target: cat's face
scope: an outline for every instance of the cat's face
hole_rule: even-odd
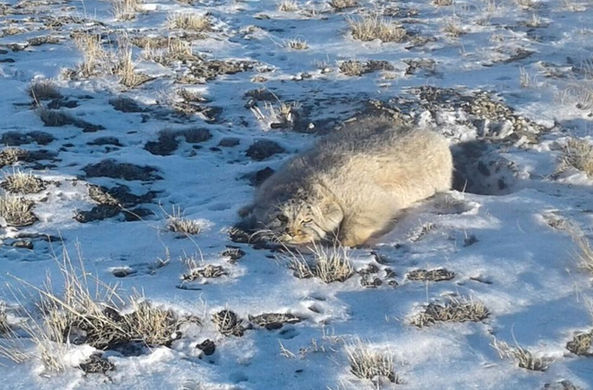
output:
[[[340,207],[334,202],[328,202],[314,201],[309,198],[302,198],[298,197],[287,200],[266,209],[258,216],[256,212],[256,217],[265,229],[269,229],[271,236],[275,239],[288,244],[304,244],[322,240],[337,230],[343,218],[343,213]]]

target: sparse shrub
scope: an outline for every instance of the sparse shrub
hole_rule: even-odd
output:
[[[4,166],[13,164],[26,157],[28,153],[27,151],[19,148],[13,147],[7,147],[0,150],[0,168]]]
[[[239,337],[243,335],[245,329],[242,324],[242,320],[233,311],[225,309],[218,312],[212,315],[212,321],[220,333],[226,336],[234,335]]]
[[[305,40],[299,39],[291,39],[287,41],[286,40],[285,46],[291,49],[296,50],[305,50],[309,48],[308,44]]]
[[[456,38],[464,34],[465,34],[465,32],[459,23],[454,19],[450,19],[446,21],[442,30],[448,35],[452,37]]]
[[[119,347],[131,343],[141,343],[147,346],[168,345],[178,336],[178,327],[187,320],[178,317],[174,312],[157,307],[138,296],[130,298],[128,305],[118,293],[116,288],[105,284],[94,278],[85,271],[82,258],[78,268],[73,264],[67,252],[64,252],[63,259],[59,262],[61,275],[64,282],[63,295],[57,295],[53,290],[50,278],[43,289],[20,280],[24,284],[39,293],[41,300],[38,306],[42,317],[38,318],[32,313],[27,313],[31,321],[23,328],[36,345],[36,355],[41,361],[47,371],[54,372],[62,371],[68,366],[64,359],[71,345],[87,344],[98,349],[105,350]],[[118,308],[126,305],[132,310],[124,315]],[[12,342],[18,341],[13,337]]]
[[[453,0],[434,0],[432,1],[433,5],[438,6],[449,6],[453,4]]]
[[[296,0],[283,0],[278,3],[278,10],[284,12],[293,12],[298,10],[299,6]]]
[[[277,105],[269,102],[264,102],[264,110],[262,111],[258,106],[254,105],[250,109],[258,121],[259,121],[264,125],[264,129],[292,128],[298,117],[298,111],[301,105],[297,102],[286,103],[278,100]]]
[[[177,13],[170,16],[169,19],[169,24],[172,28],[185,30],[189,30],[199,32],[207,32],[212,30],[212,23],[208,15],[188,14]]]
[[[163,65],[168,65],[176,61],[186,61],[199,59],[192,52],[191,42],[176,37],[172,37],[167,40],[167,44],[165,49],[156,51],[150,46],[144,47],[144,55],[147,59],[151,59]]]
[[[500,341],[494,340],[492,345],[499,355],[501,359],[510,359],[515,360],[519,367],[534,371],[546,371],[552,359],[545,357],[538,357],[528,350],[518,345],[514,347],[509,346],[507,343]]]
[[[403,42],[407,37],[407,33],[404,27],[396,23],[382,19],[377,16],[367,16],[360,19],[349,18],[348,21],[353,39],[364,41],[371,41],[377,39],[383,42]]]
[[[342,61],[339,65],[340,72],[346,75],[351,76],[360,76],[367,72],[366,66],[362,61],[356,60],[345,60],[347,61]]]
[[[593,274],[593,249],[590,244],[588,239],[581,231],[576,230],[571,232],[574,240],[578,248],[577,258],[579,261],[579,266]]]
[[[331,0],[327,3],[336,10],[341,10],[358,6],[358,0]]]
[[[360,341],[357,342],[346,346],[346,351],[350,366],[350,372],[360,379],[366,379],[375,382],[384,377],[394,384],[400,382],[395,372],[393,356],[387,353],[382,353],[374,350],[369,346],[364,344]]]
[[[13,193],[28,194],[35,193],[39,192],[45,188],[45,184],[43,180],[35,176],[31,173],[24,173],[16,170],[13,174],[5,176],[5,178],[0,185],[3,188],[8,191]]]
[[[580,333],[575,335],[571,341],[567,342],[566,347],[569,351],[577,355],[584,356],[589,356],[593,355],[591,351],[591,347],[593,340],[593,331]]]
[[[168,230],[178,233],[182,233],[188,235],[192,235],[199,234],[201,231],[203,226],[199,221],[188,219],[181,216],[181,212],[180,208],[174,208],[172,214],[168,217],[166,226]]]
[[[131,20],[135,18],[136,14],[139,10],[141,1],[139,0],[110,0],[112,4],[114,15],[117,20]]]
[[[565,167],[570,166],[586,173],[588,177],[593,177],[593,144],[585,139],[569,138],[563,148],[563,154],[561,162],[561,169]]]
[[[96,69],[100,64],[104,63],[108,56],[105,50],[103,49],[102,44],[101,36],[96,34],[91,34],[83,33],[75,35],[74,40],[76,45],[82,53],[84,60],[80,67],[81,72],[83,76],[88,77],[93,75],[96,73]]]
[[[0,217],[4,218],[4,219],[9,226],[21,227],[30,225],[37,221],[37,217],[33,214],[31,210],[34,204],[33,202],[24,198],[6,195],[0,197]]]
[[[461,322],[470,321],[477,322],[486,319],[489,315],[489,311],[482,303],[462,298],[450,298],[445,304],[435,303],[431,303],[426,306],[423,312],[417,314],[410,320],[411,324],[420,327],[431,325],[437,322]]]
[[[327,283],[331,283],[336,281],[343,282],[348,279],[355,273],[349,255],[348,249],[338,244],[331,247],[326,247],[315,245],[310,249],[313,255],[313,259],[312,264],[299,252],[288,251],[288,255],[290,259],[289,266],[294,272],[295,276],[302,278],[316,277]]]
[[[62,96],[58,89],[56,85],[52,80],[46,79],[36,79],[31,82],[28,91],[29,95],[36,101],[46,100],[53,99],[61,98]]]
[[[133,88],[138,86],[142,84],[151,78],[146,75],[137,73],[135,70],[135,66],[132,57],[132,52],[130,48],[126,43],[119,49],[119,62],[115,69],[115,73],[120,76],[120,83],[125,86],[129,88]]]

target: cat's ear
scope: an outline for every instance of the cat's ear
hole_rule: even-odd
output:
[[[336,202],[332,201],[326,201],[322,206],[321,210],[323,215],[326,220],[331,221],[331,224],[336,226],[340,224],[343,218],[343,212],[340,206]]]

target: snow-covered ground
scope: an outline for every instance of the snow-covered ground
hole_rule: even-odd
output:
[[[593,2],[586,0],[399,1],[360,0],[356,6],[339,10],[324,1],[211,0],[142,2],[129,20],[117,16],[118,1],[0,1],[0,143],[30,152],[17,163],[0,156],[3,179],[17,172],[31,173],[47,182],[41,192],[29,195],[37,222],[20,228],[0,217],[0,296],[9,327],[0,343],[11,348],[16,343],[27,356],[21,364],[2,357],[0,388],[352,389],[371,388],[434,389],[588,389],[593,387],[591,357],[571,353],[566,346],[575,335],[593,330],[591,274],[581,267],[575,238],[592,239],[593,179],[574,168],[560,169],[569,139],[593,137]],[[404,213],[391,231],[368,246],[348,251],[356,273],[344,282],[325,283],[317,278],[295,278],[287,257],[262,246],[232,241],[229,232],[238,219],[238,210],[252,199],[255,181],[350,117],[381,114],[435,129],[451,139],[460,176],[469,181]],[[64,250],[94,278],[117,287],[122,298],[141,294],[154,306],[201,319],[201,326],[183,327],[169,346],[152,345],[134,354],[121,348],[98,351],[88,345],[54,345],[66,369],[53,373],[44,366],[25,324],[42,322],[37,291],[51,278],[54,294],[61,297],[63,286],[59,269]],[[412,322],[430,303],[481,302],[489,312],[482,321],[439,322],[418,328]],[[398,381],[360,379],[352,373],[347,351],[358,344],[389,358]],[[377,22],[401,24],[407,33],[400,42],[354,40],[349,25],[369,16]],[[210,319],[225,308],[237,314],[246,328],[243,335],[222,335]],[[499,357],[495,344],[508,343],[510,353],[522,348],[548,367],[544,371],[521,368],[515,359]],[[183,281],[188,256],[200,267],[221,265],[222,276]],[[301,320],[268,330],[251,317],[266,313],[289,313]],[[198,224],[200,233],[187,236],[167,230],[168,217],[178,214]],[[172,26],[178,15],[206,16],[211,24],[203,32]],[[78,366],[97,351],[114,366],[105,373],[87,373]],[[117,64],[129,54],[141,83],[122,83]],[[50,79],[62,97],[30,97],[30,85]],[[79,47],[95,38],[105,52],[93,65]],[[442,281],[416,280],[418,270],[444,269]],[[93,184],[109,190],[119,205],[100,204]],[[215,352],[209,355],[196,346],[208,339],[214,342]],[[163,58],[174,44],[182,48],[177,58]],[[238,247],[245,255],[234,262],[228,254]],[[273,118],[283,108],[291,113],[283,118]],[[460,144],[475,142],[476,150]],[[80,70],[85,60],[91,72]]]

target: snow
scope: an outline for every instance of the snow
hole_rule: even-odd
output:
[[[37,202],[33,210],[39,221],[27,227],[0,226],[0,298],[15,329],[28,318],[19,307],[34,308],[35,291],[13,294],[28,289],[19,280],[41,287],[49,275],[60,295],[59,258],[65,248],[77,264],[79,251],[86,270],[107,284],[117,284],[123,297],[140,290],[149,301],[179,313],[199,316],[203,325],[167,346],[157,346],[136,357],[113,351],[103,353],[117,368],[105,374],[84,374],[77,366],[95,350],[88,345],[65,347],[66,371],[49,375],[35,356],[35,346],[22,331],[15,332],[33,357],[21,364],[2,358],[0,368],[4,388],[22,388],[337,389],[375,388],[371,382],[353,376],[344,347],[358,340],[393,356],[400,384],[383,383],[384,388],[421,389],[539,389],[566,379],[583,390],[593,388],[590,357],[573,355],[564,346],[578,332],[591,330],[591,275],[579,267],[578,249],[570,232],[551,225],[550,216],[578,227],[591,240],[592,179],[576,169],[556,173],[568,137],[593,137],[593,114],[581,87],[593,94],[591,46],[593,7],[590,1],[542,0],[523,10],[517,1],[456,1],[450,6],[438,6],[426,1],[389,2],[378,0],[361,0],[359,6],[335,13],[326,1],[299,1],[299,12],[280,12],[275,1],[145,1],[133,21],[116,21],[110,2],[96,0],[48,2],[10,0],[0,4],[0,85],[3,93],[0,108],[0,137],[7,132],[44,131],[55,138],[46,146],[31,142],[18,146],[29,151],[47,149],[58,153],[54,161],[22,162],[1,169],[3,175],[30,171],[50,183],[42,193],[25,196]],[[455,143],[478,139],[486,133],[471,121],[476,117],[451,102],[419,104],[418,87],[452,88],[475,102],[474,92],[485,91],[523,117],[545,128],[534,143],[524,135],[517,140],[501,139],[515,130],[509,125],[490,142],[499,154],[513,164],[516,182],[506,194],[477,194],[453,190],[406,211],[390,231],[367,247],[350,251],[356,271],[375,264],[384,283],[376,288],[362,287],[359,273],[342,283],[295,278],[286,258],[272,251],[230,241],[228,231],[238,220],[237,210],[249,203],[255,190],[243,176],[267,167],[275,169],[341,121],[368,109],[370,98],[407,113],[417,125],[434,127]],[[76,68],[83,59],[70,34],[82,30],[103,34],[105,50],[117,53],[116,37],[179,36],[183,31],[169,31],[167,19],[175,13],[210,14],[214,30],[192,42],[192,51],[206,59],[255,61],[253,70],[218,76],[204,83],[185,85],[175,80],[188,66],[179,61],[166,66],[139,57],[143,51],[134,46],[135,70],[157,78],[134,89],[124,88],[112,74],[70,80],[63,70]],[[124,221],[124,214],[83,224],[73,218],[76,212],[97,206],[88,193],[88,183],[110,187],[125,185],[133,195],[155,192],[154,200],[137,205],[153,212],[138,221]],[[264,87],[284,102],[299,102],[302,117],[320,132],[306,133],[265,128],[248,109],[245,92]],[[429,38],[424,44],[355,41],[349,33],[347,18],[382,12],[389,8],[419,11],[416,15],[383,18],[399,21],[418,38]],[[54,80],[64,98],[79,105],[59,109],[105,129],[90,133],[74,126],[46,127],[40,119],[27,89],[34,77]],[[431,302],[443,302],[452,295],[484,303],[491,315],[481,322],[441,323],[417,329],[409,320]],[[255,325],[241,337],[220,335],[211,322],[211,315],[227,308],[243,319],[263,313],[292,313],[304,320],[272,331]],[[105,177],[86,177],[82,168],[106,159],[156,168],[161,180],[128,180]],[[208,122],[196,115],[172,115],[167,106],[181,85],[209,99],[203,106],[223,108],[217,120]],[[180,139],[179,147],[169,155],[154,155],[144,148],[146,142],[157,141],[160,130],[209,129],[213,138],[195,145]],[[495,339],[552,359],[549,369],[543,372],[525,370],[509,359],[501,359],[492,345]],[[187,269],[181,258],[194,255],[199,265],[222,265],[229,273],[222,277],[191,282],[191,289],[178,288]],[[348,59],[389,61],[393,69],[351,77],[338,72],[338,63]],[[176,209],[205,228],[189,238],[166,230],[166,222]],[[244,152],[256,139],[272,139],[287,150],[261,161],[252,161]],[[428,282],[408,280],[406,273],[416,269],[446,268],[456,274],[450,281]],[[108,101],[119,96],[131,97],[144,109],[140,112],[118,112]],[[222,253],[229,246],[240,247],[246,255],[232,264]],[[27,39],[49,35],[61,38],[58,44],[27,45]],[[217,344],[214,354],[206,357],[195,345],[208,338]],[[434,69],[409,69],[410,60],[435,60]],[[301,51],[285,48],[286,40],[304,39],[310,48]],[[465,31],[458,37],[448,36],[441,30],[452,21]],[[91,144],[97,137],[115,137],[122,146]],[[50,16],[62,18],[64,26],[53,29],[43,24]],[[218,147],[221,138],[238,137],[238,147]],[[12,246],[18,237],[32,240],[33,250]],[[396,288],[387,284],[385,267],[395,271]],[[539,27],[525,26],[535,15],[541,18]],[[523,49],[534,52],[525,58],[512,58]],[[522,71],[529,76],[529,85],[521,87]],[[65,16],[85,19],[82,23],[66,22]],[[377,262],[371,250],[385,258],[386,264]],[[114,271],[128,270],[129,276],[115,277]],[[9,35],[8,26],[24,29]]]

